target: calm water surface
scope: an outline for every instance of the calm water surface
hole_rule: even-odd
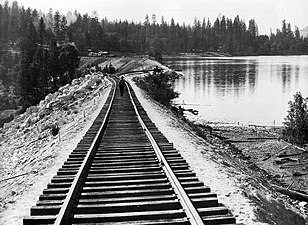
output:
[[[301,92],[304,97],[308,97],[308,56],[259,56],[257,57],[208,58],[194,59],[169,59],[166,63],[178,69],[182,69],[183,77],[175,81],[174,86],[176,91],[180,92],[180,97],[174,101],[179,104],[186,103],[185,108],[193,108],[199,110],[199,117],[210,121],[219,122],[264,125],[281,125],[287,115],[288,103],[296,92]]]

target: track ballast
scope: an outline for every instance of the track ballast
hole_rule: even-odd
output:
[[[156,127],[149,118],[133,92],[132,88],[128,85],[124,96],[120,96],[116,83],[112,80],[113,84],[109,96],[104,106],[88,131],[40,196],[36,205],[31,208],[30,215],[23,220],[23,224],[111,224],[126,225],[130,224],[147,225],[159,224],[163,225],[214,224],[235,224],[235,219],[224,206],[218,203],[217,195],[211,192],[209,187],[200,182],[181,155]]]

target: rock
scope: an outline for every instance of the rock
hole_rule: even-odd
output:
[[[43,123],[40,128],[40,132],[42,132],[50,128],[51,126],[51,125],[47,123]]]
[[[81,94],[77,93],[75,93],[74,96],[75,99],[79,99],[81,96]]]
[[[276,174],[272,177],[275,179],[276,178],[277,179],[281,178],[281,175],[280,174]]]
[[[67,88],[71,85],[67,84],[63,86],[58,89],[61,93],[62,92],[67,89],[69,89]]]
[[[75,90],[76,91],[74,92],[78,94],[83,92],[85,88],[85,86],[80,86]]]
[[[36,106],[30,106],[29,109],[28,107],[26,112],[28,115],[34,113],[38,112],[38,107]]]
[[[31,115],[30,116],[26,118],[24,122],[25,126],[30,126],[32,124],[32,120]]]
[[[49,108],[45,107],[41,109],[38,113],[39,118],[42,119],[46,116],[50,114],[51,112],[51,110]]]
[[[45,104],[50,102],[54,100],[55,100],[55,99],[59,94],[60,93],[56,92],[52,94],[48,94],[45,98]]]
[[[45,100],[41,100],[39,103],[38,107],[41,108],[43,108],[46,103]]]
[[[14,129],[19,129],[20,127],[19,123],[14,123],[12,120],[11,125],[11,127]],[[12,122],[13,122],[13,123],[12,124]]]
[[[304,201],[300,202],[297,204],[301,207],[305,207],[308,203]]]
[[[63,95],[68,95],[70,92],[70,90],[68,89],[64,89],[63,91]]]
[[[92,81],[94,81],[96,83],[101,83],[101,78],[98,76],[94,76],[96,77],[93,77]]]
[[[57,100],[54,100],[46,104],[46,109],[52,109],[52,107],[53,103]]]
[[[4,129],[8,129],[11,125],[11,123],[4,123],[3,127]]]
[[[24,134],[28,133],[30,130],[31,129],[27,128],[24,130]]]
[[[37,123],[39,120],[39,116],[36,116],[32,117],[32,124]]]
[[[72,85],[79,85],[81,83],[81,79],[77,78],[72,81]]]
[[[91,88],[95,83],[93,80],[89,80],[85,82],[85,87],[87,88]]]
[[[60,96],[59,96],[56,98],[60,101],[66,101],[70,100],[73,96],[72,93],[68,93],[68,94]]]

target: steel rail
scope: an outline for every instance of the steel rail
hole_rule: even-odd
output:
[[[136,105],[132,97],[128,84],[126,84],[129,95],[138,119],[148,138],[162,166],[162,167],[166,174],[169,179],[172,186],[179,199],[182,206],[189,220],[192,225],[204,225],[204,223],[201,217],[194,206],[192,202],[174,173],[172,169],[168,163],[161,150],[150,131],[149,130],[143,121],[140,115]]]
[[[108,119],[109,118],[112,106],[115,96],[116,88],[114,88],[113,91],[111,100],[103,121],[103,122],[98,131],[94,139],[84,160],[78,171],[70,188],[62,205],[58,215],[57,216],[54,224],[57,225],[64,225],[69,224],[70,214],[71,210],[73,207],[75,203],[76,197],[79,193],[79,190],[82,184],[83,180],[83,178],[87,172],[89,166],[89,162],[95,152],[95,150],[99,144],[100,141],[106,127]],[[114,84],[112,85],[116,85],[114,80],[112,79],[111,80]]]
[[[211,192],[209,187],[200,182],[181,155],[156,127],[140,104],[131,86],[127,83],[127,93],[122,98],[118,93],[118,84],[112,78],[112,87],[104,106],[85,135],[52,180],[43,191],[36,205],[31,208],[30,216],[24,219],[24,225],[37,224],[51,224],[64,225],[73,223],[92,224],[97,223],[120,224],[177,224],[186,225],[191,224],[195,225],[212,224],[235,224],[235,218],[231,216],[226,208],[218,203],[217,195]]]

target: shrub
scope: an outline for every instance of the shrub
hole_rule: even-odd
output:
[[[292,143],[302,145],[306,143],[308,143],[308,111],[307,106],[308,98],[303,98],[300,92],[297,92],[294,96],[294,102],[290,101],[289,103],[289,107],[288,114],[285,120],[284,124],[285,126],[282,133],[284,139]]]
[[[55,136],[58,134],[60,129],[57,124],[52,124],[50,129],[52,130],[50,130],[52,135]]]
[[[142,79],[137,82],[138,85],[143,89],[155,100],[165,105],[169,105],[171,104],[171,100],[178,97],[179,93],[175,92],[171,84],[171,81],[175,79],[176,75],[172,73],[167,73],[159,72],[157,73],[149,74]]]

